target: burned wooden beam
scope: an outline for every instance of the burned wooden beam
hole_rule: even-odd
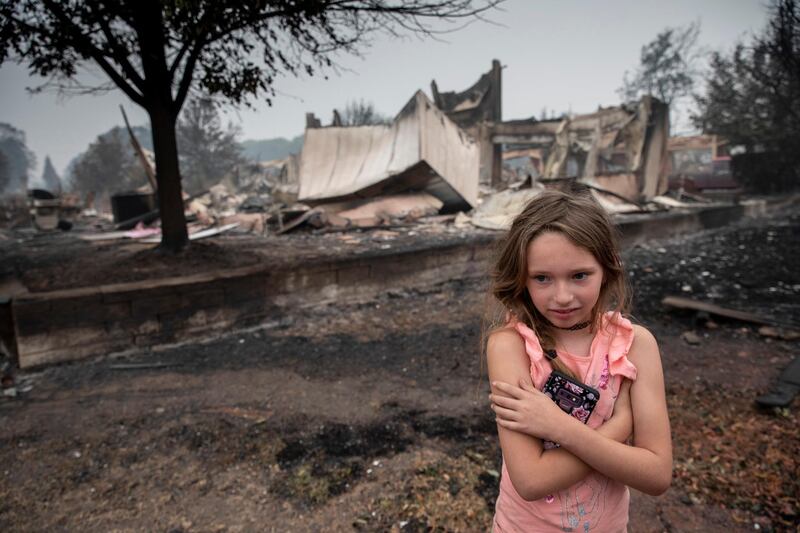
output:
[[[751,323],[770,325],[779,325],[774,320],[751,313],[726,308],[706,302],[699,301],[683,297],[673,296],[667,296],[662,300],[662,304],[671,307],[702,312]]]
[[[158,191],[155,173],[155,171],[146,157],[142,148],[134,134],[131,128],[127,117],[123,107],[120,104],[120,109],[122,113],[125,124],[131,140],[132,145],[143,166],[150,184],[154,193]]]

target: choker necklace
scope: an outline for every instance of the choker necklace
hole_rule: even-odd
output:
[[[557,326],[551,323],[552,326],[558,329],[570,331],[575,331],[580,330],[585,328],[591,324],[591,321],[584,321],[586,322],[581,322],[569,327],[563,327]]]

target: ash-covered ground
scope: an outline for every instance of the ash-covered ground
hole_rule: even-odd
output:
[[[314,307],[283,317],[278,326],[128,358],[77,363],[17,375],[19,397],[0,400],[0,521],[11,531],[487,531],[490,523],[500,461],[479,348],[484,286],[453,282],[425,291],[392,292],[364,305]],[[681,295],[770,316],[785,324],[799,323],[797,263],[800,205],[791,202],[769,216],[690,236],[652,242],[624,253],[636,295],[635,318],[655,332],[661,346],[673,434],[675,474],[671,489],[659,499],[633,493],[630,532],[796,530],[800,484],[797,400],[787,409],[763,411],[752,400],[765,391],[797,352],[797,342],[758,335],[758,326],[711,316],[711,321],[661,306],[662,296]],[[696,345],[681,338],[691,330]]]
[[[664,296],[675,295],[712,303],[725,307],[754,313],[776,322],[800,328],[800,236],[798,219],[800,215],[796,207],[789,205],[780,208],[768,216],[757,219],[746,218],[722,229],[711,230],[637,246],[625,253],[626,263],[635,295],[634,313],[649,320],[662,317],[664,310],[660,302]]]

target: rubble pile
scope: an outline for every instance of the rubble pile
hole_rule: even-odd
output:
[[[543,120],[531,119],[502,119],[502,66],[495,59],[490,70],[465,91],[440,91],[434,80],[431,85],[432,98],[418,90],[388,124],[345,126],[337,118],[326,127],[312,114],[307,115],[302,152],[285,158],[242,165],[214,187],[184,197],[190,240],[229,232],[259,236],[309,232],[365,231],[418,223],[422,218],[448,214],[438,222],[503,231],[527,200],[547,188],[586,187],[610,213],[644,213],[710,203],[704,195],[724,186],[736,195],[715,196],[728,202],[738,200],[738,190],[725,169],[729,169],[728,142],[711,136],[669,138],[668,106],[651,97],[585,114],[574,114]],[[156,197],[157,180],[153,160],[131,134],[131,140],[148,177],[149,186],[133,193],[119,192],[111,196],[113,219],[96,209],[92,198],[79,208],[80,199],[33,190],[27,205],[36,231],[74,230],[89,241],[138,240],[157,243],[160,232]],[[20,225],[24,220],[17,211],[1,208],[6,227]]]

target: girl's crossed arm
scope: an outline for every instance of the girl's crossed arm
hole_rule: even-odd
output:
[[[498,433],[505,463],[514,488],[520,496],[527,500],[532,501],[566,488],[581,480],[591,472],[592,468],[565,448],[544,450],[541,439],[517,430],[506,427],[498,416]],[[501,330],[490,336],[487,348],[489,377],[491,382],[530,383],[530,361],[526,353],[523,341],[513,330]],[[623,442],[631,435],[632,417],[627,385],[623,385],[611,419],[595,432],[599,438]],[[541,395],[548,401],[542,406],[564,414],[550,399]],[[505,393],[493,386],[493,398]],[[557,413],[553,412],[549,416],[556,421]]]
[[[609,477],[651,495],[661,494],[670,486],[672,469],[672,450],[664,387],[663,371],[656,341],[645,328],[635,325],[635,338],[627,358],[637,367],[637,378],[631,387],[631,406],[633,417],[633,446],[629,446],[603,436],[602,432],[593,430],[562,411],[547,396],[531,387],[521,388],[509,385],[513,380],[493,379],[493,388],[501,394],[492,395],[499,426],[514,432],[520,432],[556,442],[596,470]]]

